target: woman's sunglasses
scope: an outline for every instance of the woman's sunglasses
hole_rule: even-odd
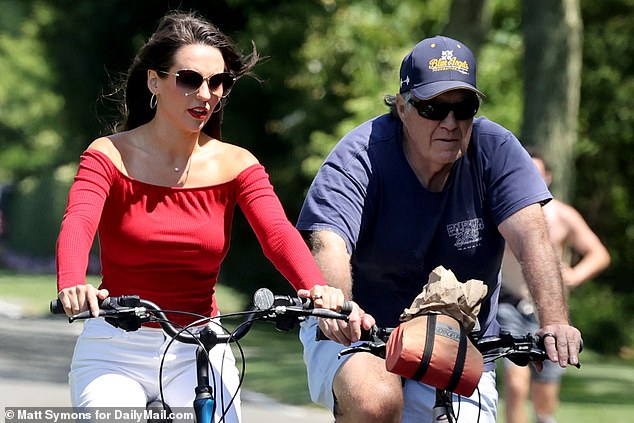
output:
[[[186,70],[180,70],[175,73],[164,71],[157,71],[160,73],[170,75],[174,75],[176,78],[176,85],[185,91],[185,96],[191,95],[197,92],[205,81],[206,81],[211,92],[215,91],[220,87],[222,87],[222,99],[228,96],[237,79],[231,72],[224,72],[211,75],[205,78],[199,73],[197,71],[184,69]]]
[[[455,119],[460,120],[467,120],[473,118],[479,109],[479,101],[476,95],[471,95],[461,101],[456,103],[451,103],[441,102],[437,100],[420,100],[410,99],[410,103],[417,109],[419,115],[424,118],[436,121],[444,120],[448,115],[450,111],[453,111]]]

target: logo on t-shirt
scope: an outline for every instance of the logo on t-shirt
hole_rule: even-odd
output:
[[[473,248],[477,246],[481,239],[480,232],[484,227],[482,218],[476,218],[469,220],[463,221],[447,225],[448,236],[455,238],[455,241],[454,245],[460,250],[468,248]]]

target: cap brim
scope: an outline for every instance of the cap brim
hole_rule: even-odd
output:
[[[411,91],[415,97],[421,100],[427,100],[435,97],[448,91],[460,89],[464,89],[472,91],[482,97],[486,97],[483,93],[475,87],[462,81],[439,81],[412,88]]]

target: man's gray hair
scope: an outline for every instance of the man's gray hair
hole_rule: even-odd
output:
[[[390,111],[395,117],[399,117],[396,108],[396,99],[398,94],[386,94],[384,97],[384,103],[389,107]],[[410,101],[414,96],[411,91],[407,91],[400,94],[405,102],[407,110],[412,107]]]

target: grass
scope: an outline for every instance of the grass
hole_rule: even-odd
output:
[[[557,417],[559,423],[591,423],[600,422],[621,423],[632,422],[634,413],[634,362],[613,357],[607,358],[586,349],[581,356],[582,370],[572,368],[566,372],[562,383],[561,404]],[[299,405],[310,405],[310,400],[307,391],[305,370],[302,358],[302,349],[298,339],[296,329],[289,332],[279,332],[270,324],[256,324],[246,338],[241,342],[246,358],[245,389],[260,392],[285,403]],[[49,301],[56,296],[55,279],[53,275],[20,275],[0,270],[0,299],[22,305],[25,314],[47,314]],[[218,286],[218,302],[224,312],[238,311],[246,307],[249,300],[228,286]],[[504,423],[502,402],[498,422]],[[97,283],[97,278],[90,278],[90,283]],[[239,351],[235,349],[238,359]]]
[[[580,357],[582,362],[582,368],[578,370],[574,368],[567,369],[562,380],[560,400],[561,404],[556,416],[558,423],[600,423],[604,422],[617,423],[632,423],[634,412],[634,362],[615,358],[608,358],[592,351],[584,350]],[[503,402],[500,407],[498,423],[507,423],[504,418],[503,409]]]
[[[56,298],[57,293],[55,275],[30,275],[18,274],[5,270],[0,270],[0,299],[19,305],[25,315],[42,315],[48,313],[49,304],[52,299]],[[89,277],[89,282],[96,284],[98,279]]]

